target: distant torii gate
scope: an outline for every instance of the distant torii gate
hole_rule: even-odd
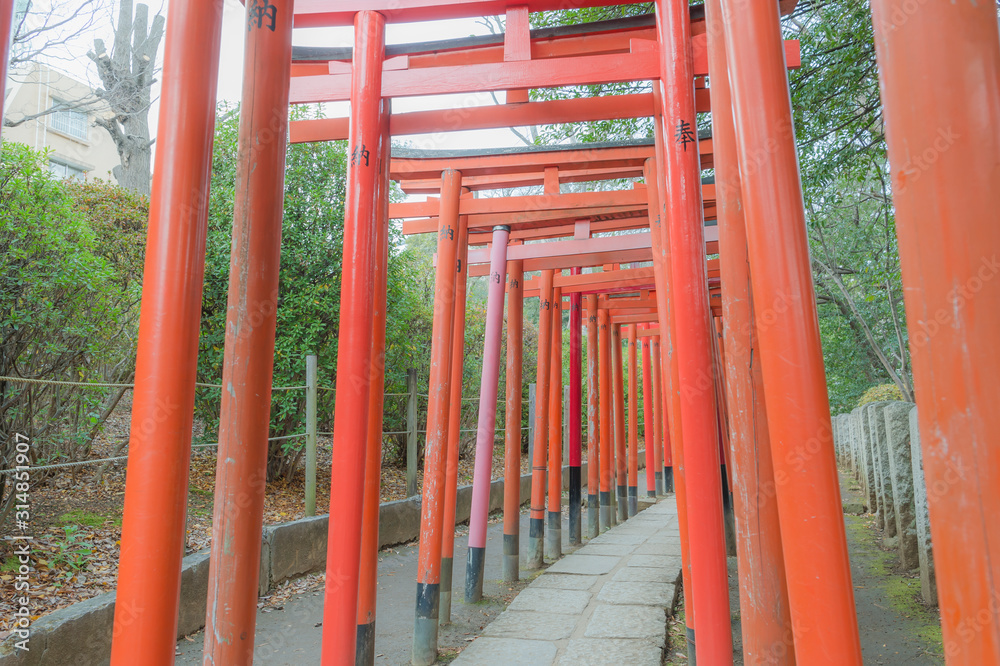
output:
[[[291,124],[296,140],[348,139],[349,155],[323,656],[324,664],[352,664],[371,639],[373,581],[360,579],[362,555],[371,557],[373,464],[378,445],[375,394],[380,392],[390,135],[396,134],[652,116],[659,140],[643,165],[651,211],[648,221],[662,355],[659,376],[670,436],[682,533],[687,533],[685,594],[691,647],[704,664],[731,663],[731,643],[722,533],[710,306],[695,113],[712,110],[729,408],[764,419],[731,418],[738,523],[753,518],[763,531],[740,533],[740,547],[762,549],[784,561],[740,568],[746,655],[804,664],[861,664],[785,71],[794,54],[782,43],[779,20],[795,3],[657,0],[655,18],[530,32],[527,13],[563,8],[557,0],[529,0],[514,6],[498,0],[367,0],[354,4],[313,0],[253,0],[247,7],[247,42],[225,368],[218,471],[205,651],[213,663],[248,663],[252,654],[262,515],[288,104],[350,99],[352,118]],[[1000,526],[988,519],[1000,509],[1000,450],[991,444],[1000,428],[995,399],[1000,390],[1000,288],[993,255],[1000,247],[1000,169],[1000,46],[993,4],[925,3],[913,12],[909,0],[872,0],[927,481],[948,489],[929,498],[946,655],[952,663],[980,664],[1000,661],[1000,620],[992,610],[1000,578]],[[173,0],[169,5],[157,150],[150,210],[112,660],[115,665],[172,664],[176,632],[217,72],[223,0]],[[506,34],[456,43],[385,47],[384,23],[507,14]],[[431,389],[448,386],[458,236],[439,244]],[[435,657],[441,558],[421,555],[413,663],[431,663]],[[392,96],[509,90],[508,103],[495,108],[390,115]],[[653,95],[525,103],[527,88],[653,80]],[[355,25],[355,49],[335,57],[320,49],[293,65],[292,27]],[[449,397],[436,394],[430,412],[425,497],[442,497]],[[459,229],[463,175],[443,166],[439,224]],[[422,541],[440,543],[444,505],[424,502]],[[915,166],[944,128],[953,128],[953,144]],[[540,359],[548,365],[552,317],[541,318]],[[555,269],[544,269],[538,292],[551,301]],[[10,33],[11,1],[0,3],[0,36]],[[619,194],[609,214],[629,216],[627,195]],[[470,215],[552,215],[475,208]],[[595,295],[586,295],[588,309],[606,321]],[[966,624],[987,614],[972,633]]]

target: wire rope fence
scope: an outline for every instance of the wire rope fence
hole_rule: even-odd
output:
[[[319,391],[335,392],[336,388],[319,384],[317,380],[317,358],[312,355],[306,357],[306,384],[272,387],[272,391],[305,391],[305,431],[268,438],[267,442],[284,442],[305,438],[306,515],[315,515],[315,503],[317,470],[316,463],[317,450],[322,446],[331,447],[332,443],[319,444],[318,437],[331,437],[332,433],[318,431],[319,416],[317,407]],[[404,429],[382,431],[383,437],[405,438],[406,478],[407,496],[418,494],[417,479],[420,437],[426,438],[426,424],[421,422],[420,413],[425,413],[428,394],[418,392],[418,374],[415,369],[407,370],[407,392],[388,392],[384,394],[385,399],[405,399]],[[31,466],[31,471],[54,472],[61,470],[74,470],[101,465],[94,478],[100,480],[110,466],[128,462],[127,439],[109,456],[79,460],[60,460],[42,459],[40,464]],[[0,376],[0,382],[28,385],[42,385],[80,389],[110,389],[129,390],[135,388],[135,383],[72,381],[13,376]],[[534,432],[534,384],[530,384],[526,410],[527,424],[521,427],[522,432],[527,431],[529,452],[533,448]],[[201,442],[196,440],[191,446],[192,455],[201,450],[217,448],[218,442]],[[461,403],[476,403],[478,412],[466,414],[468,422],[478,418],[479,395],[461,398]],[[198,382],[194,385],[199,388],[222,389],[222,384]],[[15,475],[20,469],[0,469],[0,477]],[[564,441],[568,441],[568,411],[564,413]],[[499,418],[507,400],[502,396],[497,399]],[[460,428],[460,434],[478,433],[478,428]],[[505,427],[495,427],[495,433],[505,433]]]

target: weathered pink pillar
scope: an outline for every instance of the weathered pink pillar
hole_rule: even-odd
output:
[[[466,603],[474,603],[482,598],[487,519],[489,511],[489,501],[498,387],[506,278],[507,246],[510,230],[509,226],[495,226],[493,232],[485,336],[472,498],[471,505],[465,596]]]

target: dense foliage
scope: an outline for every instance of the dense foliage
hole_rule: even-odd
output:
[[[0,161],[0,377],[97,382],[127,381],[132,371],[142,247],[147,204],[145,198],[97,183],[89,185],[60,183],[49,174],[47,157],[19,144],[3,143]],[[69,390],[64,387],[0,380],[0,467],[9,468],[16,433],[30,438],[36,463],[86,455],[100,422],[121,393],[101,389]],[[0,523],[10,495],[4,484],[12,478],[4,475],[0,479]]]

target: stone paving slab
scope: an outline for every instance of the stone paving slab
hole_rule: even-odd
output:
[[[667,625],[681,568],[676,506],[671,496],[586,543],[576,551],[553,564],[517,596],[505,612],[483,630],[483,635],[471,643],[453,663],[461,665],[526,664],[546,666],[550,664],[655,666],[661,663],[666,643]]]
[[[674,596],[674,585],[667,583],[627,581],[617,581],[613,580],[603,585],[597,600],[612,604],[626,604],[649,605],[667,608],[671,606]]]
[[[589,604],[592,595],[588,592],[584,591],[538,588],[530,586],[520,592],[507,608],[512,611],[523,611],[556,612],[568,614],[581,614]]]
[[[587,555],[607,555],[619,557],[629,554],[636,550],[637,546],[630,544],[600,543],[593,543],[588,545],[587,550]]]
[[[544,640],[552,641],[570,637],[576,626],[578,618],[576,614],[549,613],[526,611],[506,610],[484,629],[483,635],[493,637],[505,637]]]
[[[613,531],[608,531],[596,537],[588,542],[588,545],[607,544],[619,544],[638,545],[648,541],[649,537],[633,534],[620,534]]]
[[[656,646],[664,646],[666,638],[666,614],[663,608],[638,605],[623,605],[603,604],[596,607],[587,625],[584,636],[594,638],[626,638],[646,640]]]
[[[634,553],[638,555],[654,555],[661,556],[663,555],[681,557],[681,547],[679,541],[675,543],[656,543],[648,542],[635,548]]]
[[[591,575],[603,575],[612,570],[619,563],[620,558],[611,556],[587,555],[578,552],[565,557],[548,568],[548,572]]]
[[[557,652],[556,644],[548,641],[528,640],[509,638],[502,638],[480,637],[461,653],[460,657],[452,663],[475,664],[488,664],[496,666],[522,666],[529,664],[536,666],[547,666],[554,663]]]
[[[557,664],[569,666],[606,666],[610,664],[633,666],[661,666],[663,655],[663,650],[644,641],[635,639],[608,639],[580,638],[570,640],[564,654],[558,659]]]
[[[537,588],[550,588],[566,590],[590,590],[595,584],[597,580],[594,576],[570,574],[549,573],[540,577],[532,583],[532,587]]]
[[[627,566],[634,567],[644,567],[649,568],[656,567],[671,568],[678,567],[677,562],[680,556],[679,553],[676,557],[664,555],[644,554],[634,554],[629,559]]]
[[[663,583],[674,583],[676,580],[676,573],[667,568],[659,567],[635,567],[629,566],[618,570],[612,577],[612,581],[640,582]]]

